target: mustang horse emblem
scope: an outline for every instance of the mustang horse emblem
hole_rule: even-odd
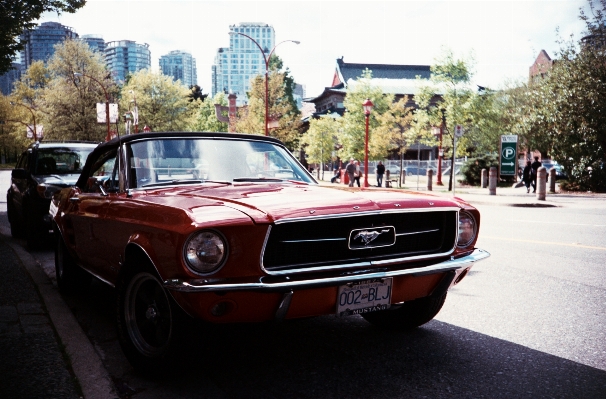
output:
[[[372,242],[373,241],[379,236],[384,233],[390,232],[389,231],[389,229],[384,229],[380,231],[372,231],[370,232],[365,230],[360,232],[355,236],[354,236],[353,240],[355,240],[359,238],[363,241],[365,246]]]

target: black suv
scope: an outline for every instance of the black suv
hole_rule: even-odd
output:
[[[35,247],[41,243],[48,234],[51,227],[49,212],[50,203],[53,194],[62,188],[75,185],[88,155],[99,144],[95,142],[68,141],[64,142],[37,142],[29,146],[21,155],[11,176],[11,185],[7,193],[7,209],[8,217],[11,227],[11,234],[15,237],[26,237],[28,246]]]

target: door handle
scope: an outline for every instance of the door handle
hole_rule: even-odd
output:
[[[69,200],[71,202],[80,202],[80,198],[78,197],[70,197]]]

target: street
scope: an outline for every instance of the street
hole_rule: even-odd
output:
[[[490,202],[489,196],[466,195],[465,190],[457,188],[457,194],[479,208],[482,217],[478,247],[487,250],[492,256],[476,265],[462,283],[451,290],[443,308],[435,320],[410,333],[379,330],[358,316],[339,318],[332,316],[275,323],[220,326],[192,325],[189,332],[189,350],[182,355],[183,363],[171,376],[152,378],[135,373],[122,353],[116,337],[114,318],[115,295],[112,289],[97,281],[85,293],[63,298],[76,317],[112,378],[117,395],[122,398],[423,398],[603,398],[606,388],[606,196],[551,196],[556,206],[509,206]],[[6,242],[21,246],[26,244],[7,235],[6,196],[10,172],[0,170],[0,228]],[[53,248],[50,240],[46,247],[30,252],[54,282]]]

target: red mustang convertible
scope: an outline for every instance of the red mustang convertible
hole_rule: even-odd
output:
[[[374,325],[400,329],[415,328],[433,319],[443,306],[448,289],[462,280],[475,262],[490,256],[486,251],[475,248],[480,220],[479,212],[466,202],[411,192],[378,189],[350,191],[321,187],[279,140],[263,136],[220,133],[145,133],[120,137],[100,145],[90,154],[75,187],[63,189],[54,196],[50,210],[57,239],[55,260],[57,284],[64,293],[85,287],[92,275],[116,288],[118,300],[116,315],[121,345],[129,361],[137,368],[155,370],[174,358],[177,337],[187,316],[213,323],[257,322],[334,314],[340,316],[360,315]]]

